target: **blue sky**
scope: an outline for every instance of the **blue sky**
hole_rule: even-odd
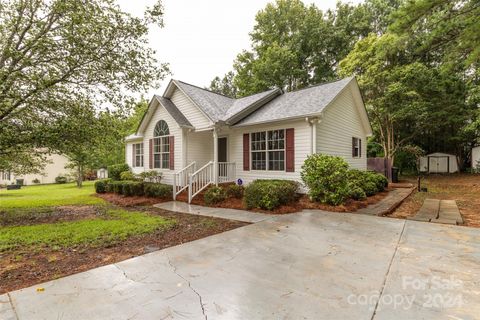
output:
[[[253,29],[255,14],[271,1],[257,0],[212,0],[206,1],[184,0],[164,0],[165,16],[164,15],[165,27],[161,29],[156,27],[151,28],[149,38],[150,44],[157,52],[158,61],[168,62],[173,73],[171,77],[200,86],[208,86],[211,80],[217,75],[222,75],[231,70],[234,58],[241,50],[249,48],[250,41],[248,33]],[[135,15],[142,15],[145,7],[152,4],[154,0],[118,0],[123,9]],[[325,10],[335,7],[336,0],[319,0],[315,1],[303,1],[307,4],[315,3],[320,9]],[[170,76],[163,83],[160,90],[150,90],[149,95],[155,93],[162,94]],[[350,3],[358,3],[364,0],[351,0]]]

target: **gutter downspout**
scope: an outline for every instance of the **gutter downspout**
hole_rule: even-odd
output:
[[[322,116],[320,114],[320,117],[307,117],[306,116],[305,121],[309,123],[310,129],[311,138],[310,141],[311,141],[310,148],[310,154],[314,154],[317,153],[317,126],[321,121]]]

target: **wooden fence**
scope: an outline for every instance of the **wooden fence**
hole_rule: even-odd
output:
[[[375,158],[368,158],[367,161],[367,169],[373,171],[384,174],[388,179],[390,182],[392,179],[392,172],[391,174],[392,164],[391,159],[377,157]]]

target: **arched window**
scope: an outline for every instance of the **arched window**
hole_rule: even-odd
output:
[[[158,137],[165,136],[169,135],[169,129],[168,124],[163,120],[161,120],[157,122],[157,123],[154,130],[154,137]]]
[[[168,124],[163,120],[157,122],[155,127],[153,137],[154,135],[154,141],[153,160],[154,168],[158,168],[167,169],[169,168],[170,152],[170,145],[169,141],[170,141]]]

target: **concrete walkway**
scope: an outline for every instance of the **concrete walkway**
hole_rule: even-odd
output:
[[[461,215],[455,200],[447,200],[429,199],[425,199],[424,203],[418,212],[412,217],[407,218],[411,220],[455,225],[463,223],[463,219]]]
[[[243,210],[207,207],[196,205],[191,205],[187,203],[179,201],[170,201],[154,205],[154,207],[170,211],[213,217],[221,218],[240,221],[246,222],[253,223],[259,222],[274,217],[273,215],[266,214]]]
[[[279,216],[223,233],[53,281],[0,296],[0,320],[48,319],[146,319],[361,319],[477,319],[480,314],[480,229],[435,224],[346,213],[333,213],[311,210],[296,214]],[[37,292],[36,287],[44,287],[44,292]]]
[[[413,192],[413,188],[396,188],[388,193],[386,197],[380,201],[365,208],[360,209],[356,211],[356,213],[369,215],[382,216],[390,213],[398,207],[403,201],[406,198]]]

